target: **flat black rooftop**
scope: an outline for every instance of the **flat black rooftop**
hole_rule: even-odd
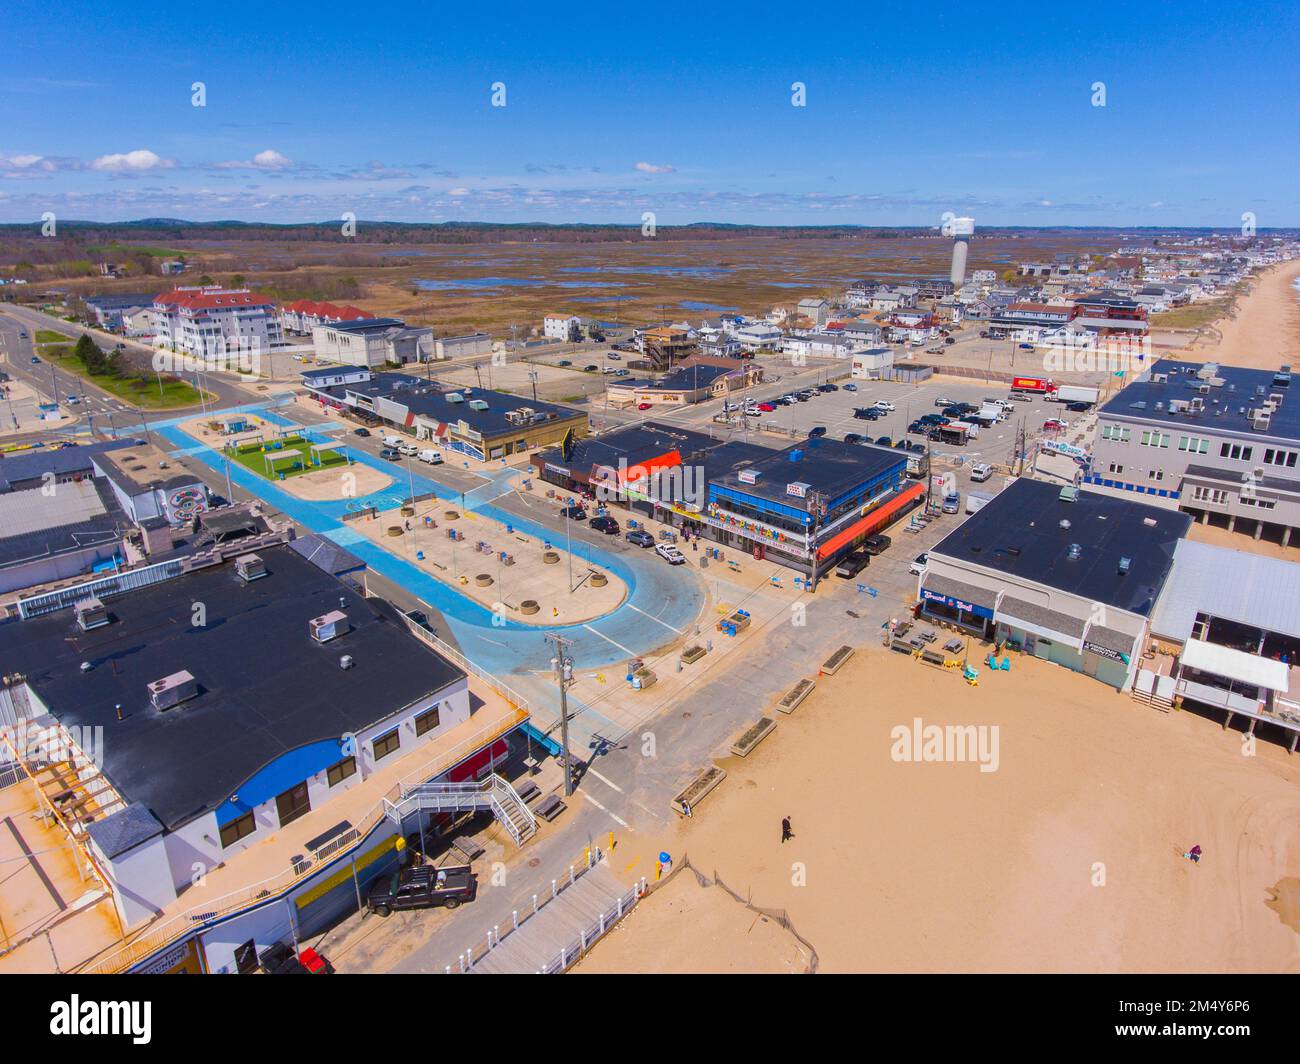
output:
[[[561,405],[478,388],[451,388],[408,374],[388,373],[373,376],[369,381],[321,387],[313,389],[341,401],[348,392],[376,399],[383,398],[403,405],[414,414],[442,423],[453,424],[463,420],[473,429],[490,438],[524,431],[546,422],[516,424],[506,419],[508,413],[526,408],[543,415],[550,421],[585,418],[585,412]],[[471,408],[470,401],[482,400],[489,405],[484,411]],[[462,402],[449,399],[450,395],[460,395]]]
[[[128,804],[141,803],[170,831],[214,808],[257,771],[288,751],[366,728],[464,676],[464,672],[420,643],[386,602],[365,599],[291,549],[276,547],[258,551],[270,575],[245,585],[236,576],[233,563],[202,570],[122,595],[109,602],[112,624],[83,633],[70,608],[30,620],[0,623],[0,657],[7,673],[21,672],[51,713],[65,724],[103,728],[103,771]],[[152,707],[146,684],[186,669],[198,680],[198,696],[163,712]],[[321,645],[309,636],[308,620],[340,608],[350,617],[352,631]],[[191,627],[193,603],[206,604],[206,626]],[[341,655],[351,655],[353,668],[339,668]],[[115,706],[121,703],[126,719],[117,721]]]
[[[809,490],[821,493],[830,506],[863,484],[896,469],[901,470],[906,466],[907,456],[905,452],[891,448],[850,444],[827,438],[812,438],[775,452],[748,464],[747,468],[759,472],[755,484],[740,481],[740,469],[710,479],[710,483],[743,494],[801,508],[804,500],[788,494],[787,484],[805,483]]]
[[[1300,441],[1300,392],[1292,396],[1289,375],[1272,371],[1219,365],[1214,375],[1225,382],[1202,393],[1197,389],[1208,383],[1197,375],[1203,364],[1161,359],[1153,365],[1147,378],[1131,382],[1102,407],[1102,413],[1118,417],[1130,417],[1177,426],[1189,432],[1198,430],[1216,431]],[[1255,430],[1247,411],[1261,406],[1271,393],[1283,394],[1281,406],[1273,412],[1268,430]],[[1201,399],[1205,409],[1198,413],[1170,412],[1171,401]],[[1149,379],[1161,375],[1168,377],[1162,381]]]
[[[587,437],[576,440],[569,458],[565,460],[560,447],[545,449],[537,456],[537,460],[572,470],[588,471],[597,465],[617,469],[621,460],[631,467],[675,450],[686,460],[699,456],[722,445],[720,441],[700,432],[648,422],[644,424],[620,429],[594,437]]]
[[[1191,515],[1118,497],[1080,490],[1074,502],[1063,500],[1061,486],[1023,478],[1013,482],[932,549],[931,553],[974,564],[1143,616],[1148,615],[1172,565],[1174,550],[1191,525]],[[1130,559],[1126,574],[1119,569],[1122,558]],[[1077,557],[1069,557],[1075,543],[1079,549]]]

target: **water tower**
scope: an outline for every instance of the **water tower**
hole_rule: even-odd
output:
[[[969,240],[974,231],[974,219],[969,217],[957,217],[951,221],[951,235],[953,239],[953,245],[950,280],[954,287],[959,289],[964,283]]]

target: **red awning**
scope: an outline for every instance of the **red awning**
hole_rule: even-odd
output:
[[[819,546],[818,551],[818,559],[824,559],[846,544],[859,537],[873,532],[887,523],[904,507],[924,494],[925,488],[924,482],[917,482],[908,487],[884,504],[868,513]]]
[[[618,472],[618,478],[621,483],[636,483],[660,470],[679,467],[683,462],[680,454],[676,449],[635,464],[630,465]]]

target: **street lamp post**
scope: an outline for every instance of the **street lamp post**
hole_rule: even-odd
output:
[[[571,641],[556,634],[550,634],[546,638],[554,643],[557,655],[552,659],[560,695],[561,735],[564,778],[564,790],[566,797],[571,796],[573,789],[569,750],[567,699],[567,688],[572,681],[572,659],[566,656],[567,649],[572,645]]]

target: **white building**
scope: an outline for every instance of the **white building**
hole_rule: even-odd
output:
[[[263,352],[282,342],[282,329],[274,300],[246,289],[228,289],[217,286],[177,287],[156,297],[152,308],[155,330],[155,342],[196,358],[211,359],[235,352]]]
[[[782,345],[783,333],[776,325],[765,322],[756,322],[734,329],[734,337],[747,349],[768,350],[778,350]]]
[[[894,366],[894,350],[888,347],[878,347],[855,353],[852,357],[852,364],[851,375],[854,379],[879,379]]]
[[[430,327],[410,327],[399,319],[377,318],[314,327],[312,334],[316,358],[320,362],[377,368],[386,364],[403,365],[407,363],[428,361],[434,357],[435,343]]]
[[[568,342],[581,328],[581,319],[575,315],[566,315],[548,314],[544,317],[543,326],[544,335],[549,338]]]

